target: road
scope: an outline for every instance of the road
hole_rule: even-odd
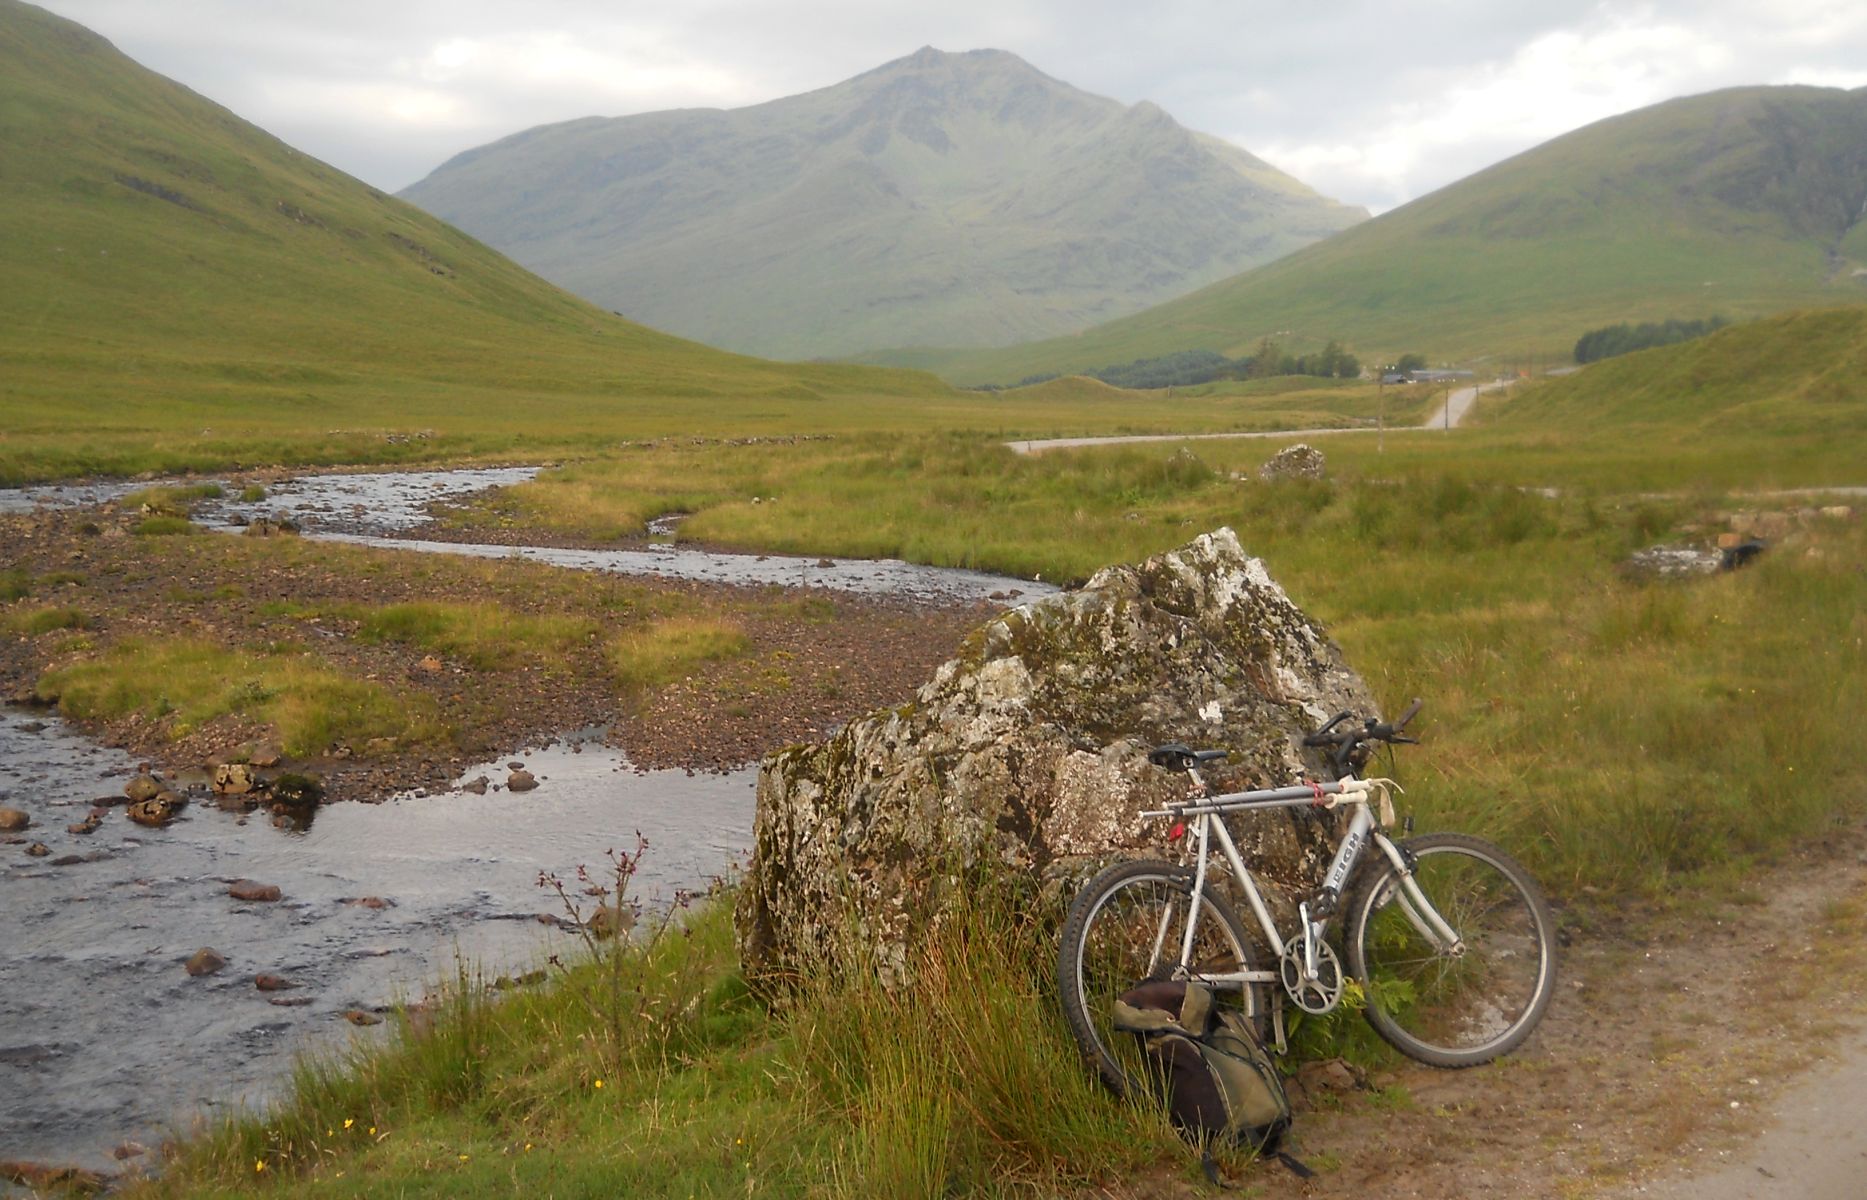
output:
[[[1768,1105],[1759,1117],[1757,1136],[1723,1143],[1720,1152],[1705,1159],[1720,1164],[1709,1173],[1641,1184],[1623,1194],[1655,1200],[1857,1200],[1867,1192],[1867,1128],[1860,1118],[1867,1109],[1867,1035],[1857,1034],[1836,1047],[1833,1056]],[[1769,1060],[1759,1058],[1758,1070],[1770,1070]]]
[[[1227,439],[1313,437],[1360,433],[1381,432],[1377,427],[1356,426],[1343,428],[1302,429],[1255,432],[1110,436],[1013,441],[1006,443],[1017,454],[1034,454],[1050,450],[1109,445]],[[1401,433],[1450,429],[1460,425],[1481,392],[1509,385],[1508,379],[1452,390],[1445,401],[1423,424],[1416,426],[1388,426],[1386,432]]]

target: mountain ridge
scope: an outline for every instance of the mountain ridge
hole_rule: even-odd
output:
[[[1239,147],[1182,127],[1151,101],[1127,106],[1058,81],[1005,50],[945,52],[926,47],[837,84],[741,108],[675,110],[541,125],[459,154],[401,194],[577,292],[651,325],[743,351],[798,356],[848,355],[912,335],[950,332],[979,345],[1074,329],[1266,260],[1348,225],[1366,214],[1321,197]]]
[[[864,368],[762,362],[692,343],[618,318],[541,280],[457,230],[306,155],[183,86],[137,64],[91,30],[18,0],[0,2],[0,264],[0,479],[258,461],[341,461],[469,448],[489,428],[538,427],[557,440],[675,432],[697,402],[714,403],[716,415],[752,406],[767,423],[788,403],[887,396],[906,405],[951,394],[932,378]],[[98,431],[96,445],[63,459],[74,420]]]
[[[911,348],[864,356],[869,361],[919,365],[963,382],[1009,382],[1037,373],[1080,370],[1193,348],[1241,355],[1269,335],[1308,344],[1340,337],[1366,358],[1417,350],[1438,359],[1488,355],[1497,360],[1562,358],[1586,329],[1625,320],[1756,315],[1867,299],[1867,90],[1789,86],[1732,88],[1663,102],[1575,129],[1321,242],[1173,301],[1072,336],[992,351]]]

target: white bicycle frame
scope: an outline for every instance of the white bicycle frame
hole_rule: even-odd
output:
[[[1418,886],[1408,859],[1380,827],[1392,821],[1389,781],[1348,778],[1333,782],[1205,796],[1204,780],[1192,774],[1193,799],[1187,803],[1140,814],[1145,817],[1171,817],[1190,821],[1188,832],[1197,838],[1195,874],[1176,972],[1183,975],[1192,958],[1214,836],[1225,861],[1246,898],[1278,964],[1290,949],[1221,817],[1230,813],[1288,808],[1353,806],[1349,825],[1323,881],[1324,894],[1339,896],[1370,841],[1391,863],[1401,886],[1396,896],[1407,919],[1441,953],[1456,956],[1465,950],[1462,938],[1435,909]],[[1278,1044],[1284,1043],[1281,998],[1285,988],[1280,970],[1272,968],[1200,976],[1204,984],[1244,988],[1253,983],[1275,984],[1273,1013]],[[1318,976],[1317,946],[1322,942],[1330,913],[1312,920],[1307,901],[1299,904],[1305,978],[1313,982]],[[1163,960],[1172,915],[1164,910],[1155,938],[1150,969]],[[1371,801],[1380,805],[1380,821],[1371,809]]]

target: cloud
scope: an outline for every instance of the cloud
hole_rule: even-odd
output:
[[[679,6],[560,0],[517,5],[497,0],[162,0],[41,0],[117,42],[125,51],[310,152],[383,188],[401,188],[455,153],[540,123],[677,107],[745,105],[830,85],[929,43],[948,50],[1007,48],[1056,78],[1127,103],[1153,99],[1187,126],[1234,140],[1331,195],[1380,209],[1401,203],[1570,128],[1676,95],[1753,82],[1867,85],[1867,6],[1852,0],[1654,0],[1644,5],[1588,0],[1332,0],[1327,5],[1264,0],[950,0],[687,0]]]

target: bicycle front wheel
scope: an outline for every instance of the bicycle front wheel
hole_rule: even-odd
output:
[[[1137,1038],[1113,1029],[1113,1005],[1121,995],[1143,981],[1186,978],[1206,983],[1220,1002],[1239,1005],[1248,1017],[1259,1020],[1266,1009],[1256,993],[1259,985],[1247,985],[1240,976],[1252,966],[1249,936],[1234,909],[1211,889],[1202,893],[1191,958],[1181,963],[1187,919],[1191,910],[1192,870],[1163,861],[1143,860],[1116,864],[1095,876],[1074,901],[1064,923],[1057,978],[1064,1014],[1084,1056],[1114,1093],[1125,1096],[1142,1084],[1144,1066]]]
[[[1346,935],[1350,969],[1367,988],[1366,1018],[1383,1038],[1407,1056],[1437,1067],[1462,1068],[1485,1063],[1519,1046],[1540,1022],[1555,986],[1555,939],[1553,918],[1535,880],[1501,849],[1481,839],[1461,834],[1432,834],[1398,843],[1413,863],[1411,887],[1384,857],[1376,853],[1369,875],[1351,903]]]

